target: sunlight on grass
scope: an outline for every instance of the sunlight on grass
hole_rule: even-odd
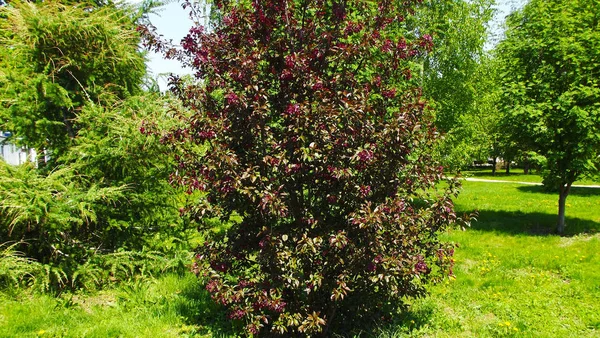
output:
[[[3,306],[0,307],[0,337],[172,337],[207,337],[218,336],[231,325],[224,321],[224,317],[217,311],[194,275],[190,274],[185,276],[170,275],[154,280],[142,280],[123,285],[116,289],[107,290],[93,295],[63,295],[57,298],[47,295],[22,293],[14,298],[0,292],[0,300]]]
[[[439,337],[597,337],[600,333],[600,254],[600,190],[579,190],[569,197],[567,212],[567,236],[561,237],[552,234],[556,218],[556,198],[554,194],[547,194],[539,187],[525,187],[515,184],[465,182],[463,194],[456,201],[457,209],[463,212],[480,211],[479,220],[467,231],[454,230],[446,235],[447,239],[459,244],[456,254],[455,278],[431,288],[430,297],[415,301],[405,321],[399,325],[383,328],[380,337],[434,336]]]

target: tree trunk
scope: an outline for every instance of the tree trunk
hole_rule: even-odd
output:
[[[495,156],[493,160],[492,172],[492,176],[495,176],[496,172],[497,159]]]
[[[557,230],[559,234],[563,234],[566,226],[565,219],[566,200],[570,190],[572,182],[565,184],[561,184],[559,190],[558,213]]]
[[[505,172],[507,175],[510,174],[510,165],[511,161],[509,160],[505,162],[506,164],[506,170]]]
[[[337,307],[335,305],[335,301],[334,303],[333,301],[329,303],[327,314],[327,321],[325,327],[319,336],[324,337],[328,337],[330,326],[334,319],[336,314]]]

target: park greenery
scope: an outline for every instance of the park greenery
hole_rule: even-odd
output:
[[[468,230],[454,230],[443,236],[444,240],[457,242],[461,246],[456,250],[455,279],[450,279],[429,288],[429,296],[411,301],[403,316],[391,321],[380,322],[376,328],[362,332],[361,337],[560,337],[566,336],[596,337],[600,328],[600,304],[596,301],[600,295],[598,287],[600,256],[600,237],[598,233],[600,193],[595,189],[575,188],[570,199],[570,222],[564,237],[548,235],[556,204],[552,194],[539,187],[508,183],[464,182],[464,191],[456,200],[456,208],[461,212],[481,211],[478,219]],[[66,293],[56,297],[24,290],[6,290],[0,294],[0,337],[147,337],[239,337],[239,325],[229,320],[218,305],[214,304],[201,282],[192,274],[182,276],[167,273],[153,278],[140,279],[96,292]],[[534,176],[520,173],[509,176],[517,179]],[[510,204],[505,204],[506,196],[512,196]],[[586,234],[595,229],[596,235]]]
[[[174,122],[170,118],[169,107],[175,103],[157,93],[143,91],[145,70],[143,53],[138,48],[139,39],[135,32],[137,16],[133,10],[108,5],[93,11],[52,2],[41,6],[25,2],[13,2],[3,10],[2,30],[3,35],[0,83],[3,89],[1,117],[3,130],[12,130],[14,137],[11,142],[36,148],[39,157],[36,163],[15,167],[2,162],[0,172],[2,225],[0,231],[1,241],[28,258],[45,265],[44,288],[58,290],[67,287],[76,288],[91,281],[101,286],[116,278],[117,269],[137,270],[131,256],[113,264],[108,274],[92,263],[100,259],[99,255],[129,252],[136,256],[142,253],[152,256],[178,247],[178,241],[187,236],[186,229],[190,224],[178,214],[187,197],[171,186],[168,181],[172,161],[160,139],[140,132],[148,123],[154,128],[170,128]]]
[[[506,18],[504,37],[489,51],[489,23],[494,14],[494,1],[222,0],[181,2],[196,20],[180,47],[162,39],[147,17],[161,3],[146,0],[138,5],[109,1],[31,1],[0,1],[0,131],[10,131],[9,143],[36,150],[37,160],[18,166],[0,163],[0,337],[186,337],[241,336],[512,337],[597,336],[600,329],[598,249],[600,245],[600,9],[595,0],[529,0]],[[171,78],[170,91],[162,94],[147,73],[144,48],[155,50],[190,67],[193,76]]]
[[[502,89],[503,124],[507,127],[508,138],[523,151],[532,151],[544,157],[546,163],[543,173],[545,184],[559,191],[559,200],[557,230],[562,233],[565,228],[565,218],[566,200],[573,182],[584,176],[597,173],[600,167],[600,62],[599,4],[595,1],[539,1],[531,0],[523,10],[512,14],[508,19],[506,37],[500,44],[498,51]]]

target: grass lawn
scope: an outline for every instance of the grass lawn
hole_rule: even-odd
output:
[[[464,182],[464,191],[455,203],[460,212],[479,210],[478,220],[467,230],[453,230],[444,236],[460,245],[456,253],[455,279],[432,287],[430,297],[413,301],[404,320],[363,336],[403,337],[600,337],[600,189],[575,188],[567,200],[567,235],[562,237],[553,234],[558,196],[543,192],[542,187],[505,183]],[[212,337],[231,336],[231,325],[213,304],[192,274],[184,276],[170,275],[123,285],[116,289],[85,295],[63,295],[58,298],[16,290],[0,292],[0,337]]]
[[[600,189],[576,188],[567,201],[567,235],[563,237],[553,234],[557,204],[557,196],[543,192],[542,187],[513,184],[465,182],[463,193],[456,202],[458,211],[468,212],[478,209],[481,215],[469,230],[452,230],[446,237],[460,245],[456,253],[456,279],[431,288],[431,296],[413,302],[411,310],[403,324],[382,329],[381,337],[425,336],[432,337],[600,337]]]
[[[139,337],[211,337],[230,336],[231,325],[223,319],[206,292],[199,283],[195,275],[190,273],[184,276],[172,275],[163,276],[157,279],[143,280],[122,285],[118,288],[85,295],[63,295],[58,297],[20,292],[4,292],[0,294],[0,337],[95,337],[99,338],[114,337],[130,338]]]

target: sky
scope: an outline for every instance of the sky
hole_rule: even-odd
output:
[[[149,19],[157,29],[157,32],[163,35],[167,40],[171,40],[174,44],[178,45],[181,40],[187,33],[192,26],[192,22],[188,16],[188,12],[182,8],[181,4],[176,0],[172,0],[158,10],[158,15],[152,14]],[[183,68],[177,60],[164,60],[161,55],[154,53],[149,53],[148,67],[153,77],[158,79],[161,90],[166,90],[167,86],[167,74],[171,73],[179,75],[190,74],[192,70]],[[513,10],[522,6],[525,0],[497,0],[496,11],[495,17],[491,24],[491,29],[497,40],[502,34],[502,24],[506,16]],[[493,48],[495,43],[491,42],[486,45],[487,50]],[[134,2],[137,0],[129,0]]]
[[[158,14],[150,14],[150,22],[156,27],[159,34],[163,35],[166,40],[172,40],[173,44],[178,45],[183,37],[186,36],[192,24],[187,11],[182,8],[181,4],[177,1],[173,1],[157,10]],[[149,59],[147,64],[153,78],[157,78],[161,90],[167,90],[167,80],[168,74],[172,73],[178,75],[190,74],[192,70],[183,68],[177,60],[166,60],[159,54],[151,52],[148,54]]]
[[[503,35],[503,24],[507,16],[516,9],[520,9],[525,4],[526,0],[496,0],[496,4],[494,7],[496,11],[494,17],[490,23],[490,27],[491,35],[487,42],[485,46],[486,50],[490,50],[494,47],[496,43],[500,41]]]

